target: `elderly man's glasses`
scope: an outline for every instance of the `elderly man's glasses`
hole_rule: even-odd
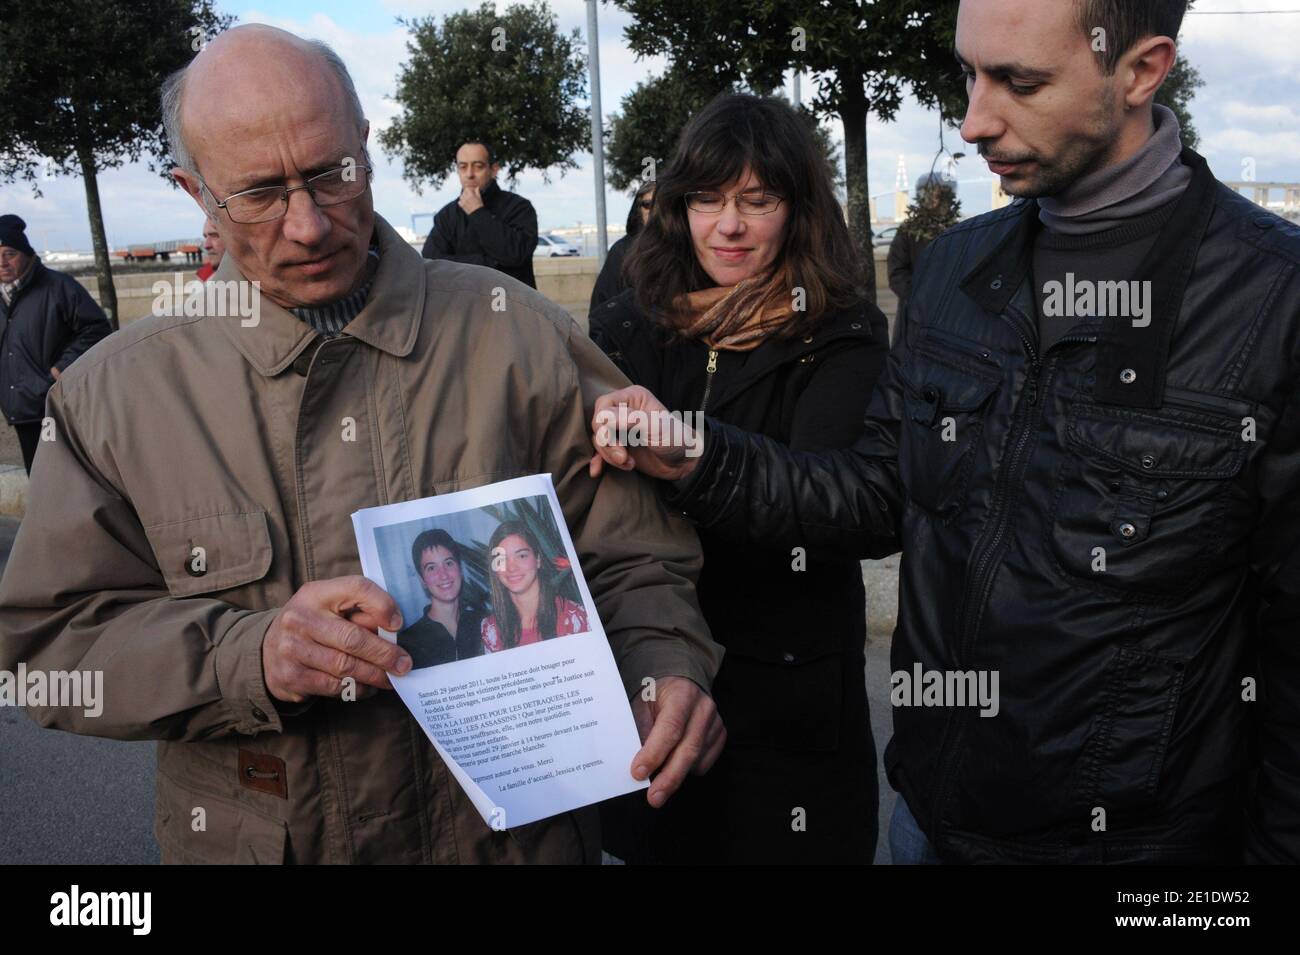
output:
[[[784,197],[770,193],[745,193],[729,198],[718,192],[706,191],[686,193],[685,200],[689,210],[704,214],[720,214],[734,197],[737,213],[748,216],[759,216],[771,214],[779,207]]]
[[[245,190],[215,202],[218,207],[224,209],[233,222],[244,224],[256,224],[274,220],[284,216],[287,211],[290,193],[306,189],[318,208],[339,205],[359,197],[367,188],[372,168],[368,165],[346,164],[309,178],[300,186],[289,187],[282,184]]]

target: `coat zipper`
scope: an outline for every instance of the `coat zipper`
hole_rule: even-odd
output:
[[[1010,453],[1001,472],[993,503],[994,531],[983,549],[979,550],[974,572],[964,590],[961,604],[963,629],[956,666],[962,670],[974,646],[982,618],[982,611],[992,579],[993,557],[998,551],[1008,527],[1012,509],[1007,506],[1013,484],[1017,486],[1023,456],[1031,435],[1038,425],[1040,415],[1039,400],[1046,387],[1044,372],[1049,380],[1054,370],[1055,360],[1044,363],[1032,341],[1017,327],[1017,331],[1031,360],[1022,403],[1016,410],[1016,427]],[[943,813],[955,782],[955,767],[965,730],[965,720],[955,713],[956,723],[941,749],[934,804],[933,825],[936,844],[944,834]],[[1064,336],[1052,348],[1067,342],[1096,342],[1096,336]]]
[[[706,387],[704,393],[700,411],[702,416],[705,412],[717,367],[718,351],[710,349],[708,353],[708,359],[706,367]]]

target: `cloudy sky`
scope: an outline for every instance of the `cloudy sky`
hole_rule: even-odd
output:
[[[1192,104],[1192,114],[1201,135],[1201,151],[1221,180],[1243,179],[1243,163],[1253,160],[1256,180],[1300,182],[1300,59],[1295,54],[1300,36],[1300,0],[1200,0],[1185,26],[1181,49],[1207,81]],[[236,15],[240,23],[264,22],[331,43],[351,69],[374,132],[387,126],[399,110],[391,98],[399,66],[406,58],[406,31],[395,22],[398,16],[444,15],[467,6],[464,0],[375,0],[362,4],[337,0],[217,0],[221,10]],[[109,241],[117,246],[194,236],[200,232],[199,214],[191,200],[140,165],[101,173],[99,183]],[[78,178],[44,181],[40,200],[24,185],[0,186],[0,213],[17,212],[28,222],[31,242],[38,249],[89,249],[83,185]],[[892,124],[871,121],[868,129],[871,193],[887,193],[893,188],[900,154],[911,180],[929,169],[938,144],[938,116],[909,102]],[[544,184],[539,174],[520,175],[516,189],[535,203],[542,230],[595,222],[594,179],[589,154],[579,157],[581,168]],[[628,17],[610,4],[601,4],[599,29],[604,114],[617,111],[621,98],[640,81],[663,71],[662,60],[637,60],[622,40]],[[400,163],[379,154],[374,186],[376,209],[392,223],[410,226],[415,213],[432,212],[456,196],[455,178],[419,196],[402,177]],[[957,165],[965,213],[979,213],[990,206],[991,182],[985,165],[973,156]],[[550,0],[562,30],[587,29],[584,0]],[[607,191],[610,224],[622,222],[629,202],[625,195]],[[944,131],[953,152],[966,148],[954,130]],[[1246,13],[1271,10],[1296,11],[1291,13]],[[842,135],[837,123],[830,126],[837,137]]]

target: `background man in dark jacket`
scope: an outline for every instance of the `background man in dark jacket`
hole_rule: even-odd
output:
[[[902,331],[867,413],[863,435],[851,450],[800,454],[708,418],[702,457],[665,447],[634,450],[636,467],[678,482],[668,500],[702,526],[738,528],[769,545],[802,545],[809,554],[879,556],[903,548],[898,627],[892,645],[894,732],[884,762],[899,796],[890,836],[896,862],[1163,863],[1300,862],[1300,269],[1300,230],[1217,182],[1200,156],[1180,146],[1174,114],[1151,103],[1175,58],[1183,0],[1026,4],[1019,0],[962,0],[955,39],[970,99],[962,129],[1018,203],[957,225],[934,240],[922,257]],[[655,399],[627,388],[597,401],[595,415],[620,402],[654,411]],[[991,707],[974,698],[971,676],[997,688]],[[625,468],[627,451],[606,447],[601,458]]]
[[[495,180],[501,167],[486,143],[471,141],[461,146],[456,155],[456,168],[462,187],[459,199],[443,207],[436,215],[422,254],[427,259],[443,259],[495,268],[536,289],[532,258],[538,241],[537,216],[532,204],[521,196],[502,190]]]
[[[18,436],[26,468],[29,474],[39,439],[47,391],[71,362],[112,331],[105,315],[79,282],[63,273],[48,270],[36,256],[25,235],[25,222],[16,215],[0,215],[0,409]]]

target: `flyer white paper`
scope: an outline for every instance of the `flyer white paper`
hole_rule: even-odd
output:
[[[363,573],[394,597],[404,618],[401,634],[379,632],[409,650],[416,665],[406,676],[390,676],[394,687],[488,825],[498,830],[522,825],[648,786],[632,777],[629,769],[640,742],[625,692],[548,474],[519,478],[469,490],[358,511],[352,515]]]

